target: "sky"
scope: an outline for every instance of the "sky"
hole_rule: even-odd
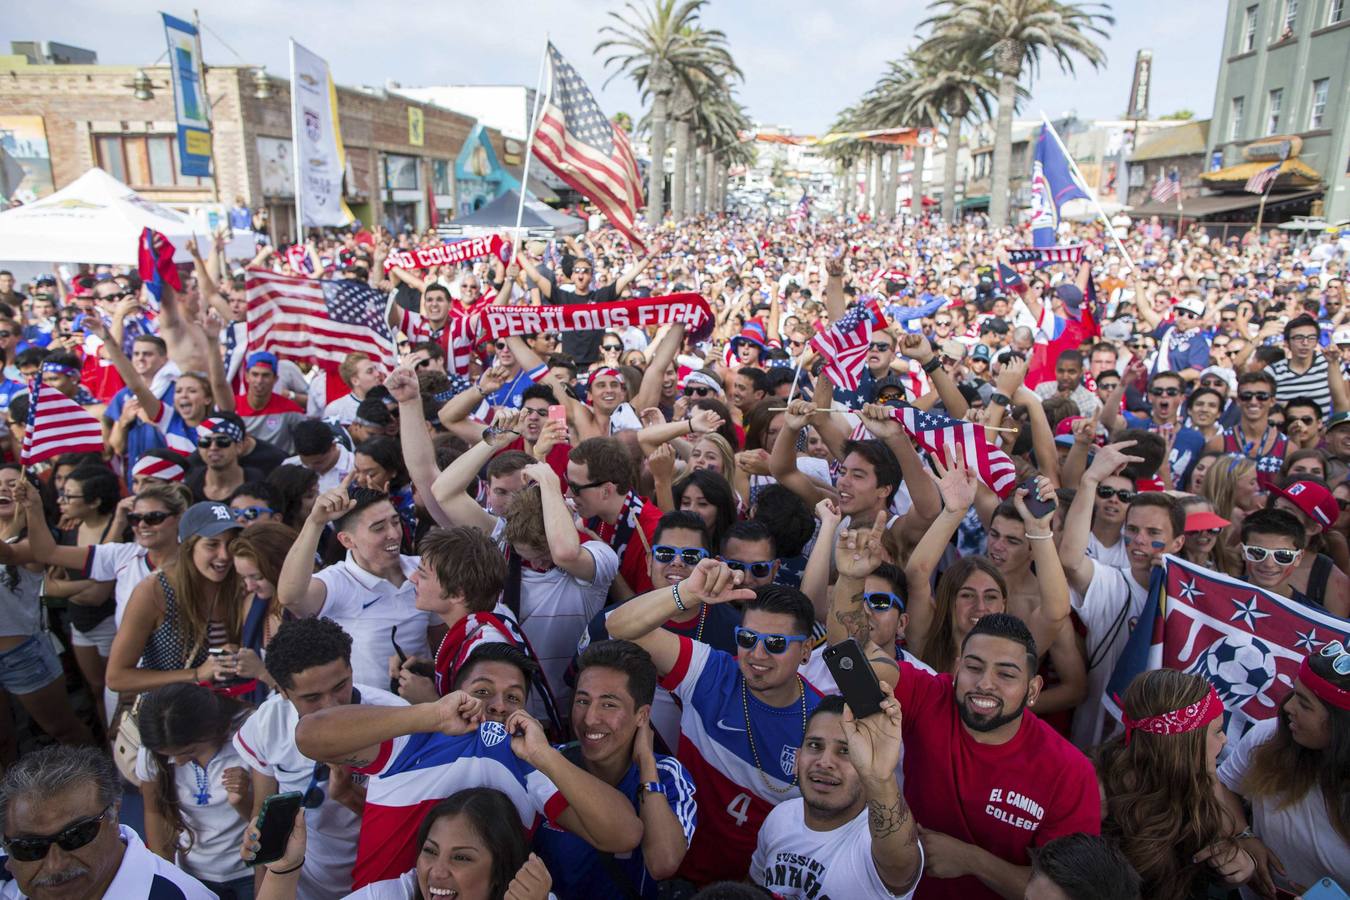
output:
[[[626,76],[613,77],[594,47],[611,11],[624,8],[619,0],[511,0],[499,5],[450,0],[377,3],[342,0],[231,0],[224,2],[198,1],[207,64],[264,64],[273,75],[288,75],[288,36],[327,59],[339,84],[381,86],[393,80],[407,87],[446,84],[535,84],[544,39],[551,39],[591,85],[607,115],[622,111],[639,118],[643,104]],[[912,0],[802,0],[709,0],[703,16],[705,27],[722,29],[745,78],[736,93],[755,121],[803,134],[826,132],[836,113],[862,95],[893,60],[920,41],[919,27],[928,3]],[[1119,118],[1127,103],[1134,58],[1140,48],[1154,51],[1150,111],[1156,116],[1187,108],[1203,119],[1212,113],[1226,5],[1218,0],[1131,0],[1112,4],[1117,21],[1104,45],[1109,60],[1101,72],[1083,64],[1075,75],[1062,74],[1052,62],[1043,68],[1020,115],[1036,119],[1042,110],[1053,118],[1072,111],[1082,118]],[[166,46],[158,10],[191,19],[191,7],[175,8],[171,0],[59,0],[49,3],[10,4],[0,28],[0,53],[14,40],[52,40],[96,50],[101,64],[152,64]]]

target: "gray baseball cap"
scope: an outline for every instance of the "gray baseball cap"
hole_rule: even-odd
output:
[[[179,541],[185,541],[196,534],[203,537],[214,537],[228,530],[243,528],[228,505],[220,502],[206,501],[194,504],[185,511],[180,520],[179,531]]]

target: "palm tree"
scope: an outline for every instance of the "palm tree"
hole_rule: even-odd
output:
[[[863,165],[864,184],[859,212],[866,212],[872,183],[871,172],[871,144],[858,139],[848,138],[831,141],[823,146],[822,155],[836,161],[842,172],[844,179],[843,201],[841,205],[841,213],[848,213],[852,205],[852,200],[857,189],[857,177],[856,168],[860,161]],[[863,129],[858,105],[854,105],[840,111],[830,128],[830,132],[849,132]]]
[[[861,104],[862,114],[872,128],[883,129],[902,127],[928,127],[932,125],[935,111],[926,106],[916,106],[913,97],[913,90],[919,79],[919,59],[910,54],[905,59],[889,62],[887,70],[864,98]],[[900,155],[897,148],[885,151],[891,162],[891,173],[886,177],[883,192],[884,218],[890,218],[896,210],[896,195],[898,184]],[[921,197],[923,192],[924,147],[916,146],[913,153],[912,196]]]
[[[991,99],[997,89],[997,81],[988,58],[944,55],[937,65],[937,51],[923,44],[914,54],[925,61],[920,65],[918,78],[910,93],[914,104],[936,112],[934,124],[940,119],[946,124],[946,150],[944,156],[943,187],[941,214],[944,221],[953,222],[955,213],[955,187],[958,157],[963,123],[978,112],[986,119],[993,117]],[[1019,86],[1019,94],[1026,94]]]
[[[649,173],[647,217],[649,225],[660,224],[664,210],[664,162],[669,102],[678,85],[697,73],[716,83],[730,58],[725,48],[725,36],[721,31],[700,29],[696,25],[706,0],[649,0],[646,6],[628,0],[623,11],[610,11],[613,21],[600,28],[604,39],[597,44],[596,53],[613,51],[603,64],[615,68],[606,83],[621,74],[632,78],[645,100],[650,97],[651,168]],[[698,32],[702,40],[690,40],[692,32]]]
[[[995,228],[1008,222],[1011,151],[1011,128],[1018,83],[1025,67],[1033,80],[1038,73],[1042,51],[1052,53],[1062,72],[1073,73],[1076,55],[1099,69],[1105,62],[1105,53],[1093,40],[1108,37],[1104,26],[1115,24],[1105,4],[1073,2],[1066,0],[934,0],[933,13],[923,24],[933,26],[932,47],[941,52],[982,57],[988,54],[998,78],[998,104],[989,219]]]

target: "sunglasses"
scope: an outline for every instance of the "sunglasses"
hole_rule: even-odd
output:
[[[624,347],[620,344],[601,344],[601,350],[608,352],[621,352]]]
[[[703,386],[693,387],[695,386],[686,386],[683,390],[684,397],[696,396],[702,398],[714,395],[713,389]]]
[[[498,350],[502,350],[507,348],[507,342],[503,340],[500,340],[495,343],[495,348]]]
[[[1226,324],[1231,324],[1236,322],[1237,320],[1235,316],[1222,316],[1220,319],[1221,323]]]
[[[953,324],[951,320],[935,320],[934,325],[937,327],[949,327]]]
[[[1119,382],[1102,382],[1098,381],[1098,391],[1109,392],[1116,390],[1119,385]]]
[[[685,565],[691,567],[697,566],[700,561],[709,557],[708,551],[703,548],[685,548],[666,545],[657,545],[652,548],[653,559],[658,563],[664,565],[671,564],[678,556]]]
[[[221,436],[201,438],[197,441],[197,447],[201,449],[207,449],[213,447],[220,449],[225,449],[231,447],[236,443],[232,438]]]
[[[763,642],[766,651],[772,655],[782,655],[792,643],[805,642],[807,636],[801,635],[791,635],[760,633],[737,625],[735,632],[735,642],[740,649],[752,652],[760,642]]]
[[[328,781],[330,776],[330,770],[327,764],[316,763],[308,786],[303,795],[303,805],[305,809],[318,809],[324,801],[325,795],[319,783]]]
[[[749,563],[729,558],[722,557],[722,561],[726,563],[728,567],[734,571],[748,571],[751,576],[757,578],[768,577],[773,570],[773,562],[766,562],[762,561]]]
[[[258,519],[262,516],[272,514],[276,511],[266,506],[250,506],[248,507],[232,507],[231,512],[236,518],[240,518],[250,522]]]
[[[534,407],[524,406],[521,411],[525,416],[529,417],[546,418],[548,414],[548,407]]]
[[[580,485],[568,480],[567,482],[570,492],[574,494],[578,494],[582,491],[600,486],[608,482],[602,481],[595,481]]]
[[[1299,416],[1287,417],[1286,422],[1287,424],[1297,422],[1310,426],[1316,423],[1316,418],[1310,415]]]
[[[1200,380],[1200,385],[1203,387],[1218,389],[1223,387],[1224,383],[1222,379],[1214,378],[1205,378]]]
[[[1127,504],[1136,496],[1137,492],[1126,489],[1116,489],[1103,485],[1099,485],[1096,489],[1096,496],[1107,501],[1114,497]]]
[[[13,332],[6,330],[0,330],[0,339],[7,339],[13,336]]]
[[[885,612],[893,607],[897,607],[902,612],[906,609],[906,604],[903,598],[892,592],[869,592],[863,594],[863,601],[873,612]]]
[[[1242,544],[1244,556],[1248,561],[1258,563],[1265,561],[1271,555],[1278,566],[1287,567],[1296,563],[1301,556],[1302,551],[1284,548],[1274,549],[1252,545]]]
[[[1212,536],[1217,536],[1221,534],[1223,529],[1221,528],[1212,528],[1208,529],[1196,529],[1186,532],[1189,534],[1208,534]]]
[[[1264,402],[1271,400],[1273,395],[1267,391],[1246,391],[1238,393],[1238,397],[1241,402],[1249,402],[1254,400]]]
[[[887,352],[891,350],[891,346],[889,343],[879,342],[870,342],[870,349],[880,352]]]
[[[1345,647],[1341,640],[1326,643],[1319,652],[1320,656],[1334,659],[1332,667],[1337,674],[1344,675],[1350,674],[1350,652]]]
[[[1153,388],[1149,390],[1149,395],[1156,397],[1175,397],[1181,395],[1181,388],[1170,387],[1168,388]]]
[[[903,400],[902,394],[898,392],[886,392],[878,395],[877,402],[883,404],[895,402]]]
[[[79,820],[68,826],[55,835],[31,837],[3,837],[3,843],[8,853],[13,859],[23,862],[34,862],[45,858],[52,844],[60,846],[63,851],[70,852],[84,847],[94,840],[98,834],[105,818],[112,809],[110,805],[98,815]]]
[[[793,347],[804,347],[806,342],[798,340],[789,339],[789,345]]]
[[[153,526],[160,525],[168,519],[172,517],[172,513],[161,511],[144,513],[128,513],[127,518],[129,523],[134,526],[143,523]]]
[[[573,267],[573,275],[580,274],[591,274],[593,270],[589,268],[585,267]]]

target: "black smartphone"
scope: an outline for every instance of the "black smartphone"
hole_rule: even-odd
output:
[[[401,648],[396,640],[397,624],[391,628],[391,642],[393,646],[400,663],[400,667],[407,662],[407,655]],[[399,677],[395,675],[390,678],[390,689],[391,693],[398,694],[399,686]]]
[[[860,646],[855,639],[850,638],[826,648],[823,654],[824,661],[835,680],[843,697],[856,718],[861,719],[881,711],[881,704],[885,697],[878,681]]]
[[[299,790],[271,795],[265,799],[256,822],[259,832],[259,849],[251,864],[256,866],[272,863],[282,858],[297,814],[303,805],[303,795]]]
[[[1044,500],[1039,499],[1039,492],[1037,484],[1037,477],[1033,476],[1021,484],[1020,487],[1027,490],[1028,494],[1025,500],[1026,506],[1034,518],[1040,518],[1055,510],[1057,505],[1054,499]]]

